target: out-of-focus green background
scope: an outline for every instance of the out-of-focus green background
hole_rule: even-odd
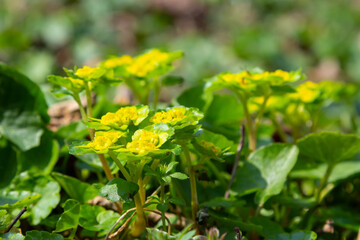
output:
[[[167,50],[185,50],[185,58],[180,62],[177,72],[186,78],[187,85],[222,71],[236,71],[258,67],[268,70],[278,69],[291,70],[302,68],[311,80],[336,80],[360,82],[360,0],[222,0],[103,0],[0,0],[0,60],[17,68],[37,83],[44,84],[48,74],[62,74],[62,67],[69,67],[87,65],[93,66],[106,57],[113,55],[130,54],[134,55],[148,48],[161,48]]]

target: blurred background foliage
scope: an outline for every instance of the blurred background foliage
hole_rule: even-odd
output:
[[[33,80],[46,88],[46,77],[50,74],[63,74],[62,67],[69,67],[87,65],[93,66],[109,55],[136,54],[148,48],[161,48],[167,50],[185,50],[185,58],[177,69],[190,85],[222,71],[236,71],[258,67],[268,70],[282,69],[291,70],[302,68],[312,81],[338,79],[354,82],[360,81],[360,0],[334,0],[330,1],[314,0],[192,0],[109,0],[105,1],[91,0],[0,0],[0,60],[19,69]]]

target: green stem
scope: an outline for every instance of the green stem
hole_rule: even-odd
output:
[[[243,106],[245,116],[248,128],[249,136],[249,149],[253,151],[256,150],[256,131],[254,128],[253,122],[251,118],[251,116],[248,109],[247,102],[248,102],[246,97],[238,93],[237,92],[237,96],[241,102]]]
[[[191,200],[192,212],[192,216],[194,223],[196,231],[196,234],[199,234],[199,228],[198,224],[196,220],[196,216],[199,208],[198,204],[197,191],[196,184],[195,171],[191,162],[191,159],[189,150],[186,144],[181,145],[181,146],[183,150],[187,164],[189,168],[190,187],[191,189]]]
[[[270,96],[269,95],[265,95],[267,96],[264,96],[264,100],[262,104],[258,115],[255,121],[255,133],[257,132],[261,122],[265,109],[267,102]]]
[[[145,203],[146,196],[146,192],[143,181],[142,177],[139,177],[138,182],[139,188],[139,192],[142,205],[146,204]]]
[[[328,180],[331,174],[333,169],[334,169],[334,165],[328,165],[326,172],[324,176],[321,180],[319,187],[316,193],[316,198],[315,198],[317,203],[320,204],[322,200],[323,197],[321,193],[326,186],[328,182]]]
[[[111,150],[110,149],[108,153],[109,155],[113,160],[119,168],[121,172],[124,176],[127,181],[131,181],[131,176],[115,155],[113,151]]]
[[[84,122],[87,122],[88,120],[88,118],[84,108],[82,105],[80,98],[80,96],[78,95],[73,95],[74,99],[78,104],[80,111],[81,117]]]
[[[165,203],[165,187],[163,182],[161,182],[161,187],[160,200],[164,205]],[[166,225],[165,214],[162,210],[161,212],[161,216],[162,220],[163,229],[166,233],[167,228],[166,230]]]
[[[273,123],[276,128],[279,135],[282,141],[282,142],[287,143],[287,138],[286,134],[281,126],[278,122],[276,118],[275,114],[272,114],[271,117],[271,119]]]
[[[71,233],[68,238],[70,239],[74,239],[77,231],[77,226],[71,230]]]
[[[160,92],[161,88],[161,84],[158,77],[157,76],[154,80],[154,93],[153,106],[155,111],[157,108],[157,106],[159,99]]]
[[[86,95],[87,104],[86,108],[88,117],[92,117],[92,101],[90,88],[89,85],[88,81],[85,85],[85,89]]]
[[[146,227],[146,220],[144,211],[141,202],[139,193],[135,193],[137,194],[134,197],[134,201],[135,203],[137,216],[133,231],[132,232],[133,237],[138,237],[142,234]]]

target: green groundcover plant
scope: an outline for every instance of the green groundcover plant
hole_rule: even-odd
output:
[[[328,81],[316,82],[309,81],[300,70],[290,72],[281,70],[267,71],[256,69],[234,73],[225,72],[204,80],[201,84],[185,90],[169,103],[159,101],[161,91],[183,82],[182,77],[170,75],[176,61],[184,56],[182,52],[168,52],[157,49],[152,49],[134,57],[125,55],[104,60],[98,66],[64,69],[64,76],[49,76],[48,80],[53,84],[55,96],[71,98],[78,104],[81,120],[61,127],[53,132],[47,128],[50,119],[47,113],[48,107],[41,89],[25,76],[5,64],[0,64],[0,156],[1,162],[0,191],[0,238],[5,239],[195,239],[261,239],[274,240],[355,239],[360,227],[359,205],[355,205],[360,196],[360,163],[357,155],[360,151],[360,136],[341,133],[349,130],[339,124],[340,110],[335,117],[330,114],[332,109],[349,109],[355,98],[357,86]],[[135,98],[130,104],[120,106],[106,99],[109,89],[125,84]]]

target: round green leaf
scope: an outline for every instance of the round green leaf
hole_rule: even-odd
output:
[[[350,134],[345,134],[329,132],[324,132],[322,133],[310,134],[303,138],[298,141],[297,145],[300,151],[300,156],[303,155],[307,157],[316,161],[324,162],[330,165],[334,165],[340,161],[347,160],[351,158],[360,151],[360,137]]]
[[[241,195],[247,194],[253,192],[257,192],[255,200],[258,204],[263,204],[272,196],[280,193],[286,180],[288,174],[295,164],[298,156],[298,150],[296,146],[284,144],[273,144],[258,149],[250,155],[248,160],[237,171],[232,189],[235,192]]]
[[[103,187],[100,190],[100,195],[105,197],[109,200],[115,202],[120,200],[125,201],[129,200],[129,196],[130,197],[134,196],[138,191],[139,187],[136,183],[130,182],[120,178],[115,178],[110,181]]]

